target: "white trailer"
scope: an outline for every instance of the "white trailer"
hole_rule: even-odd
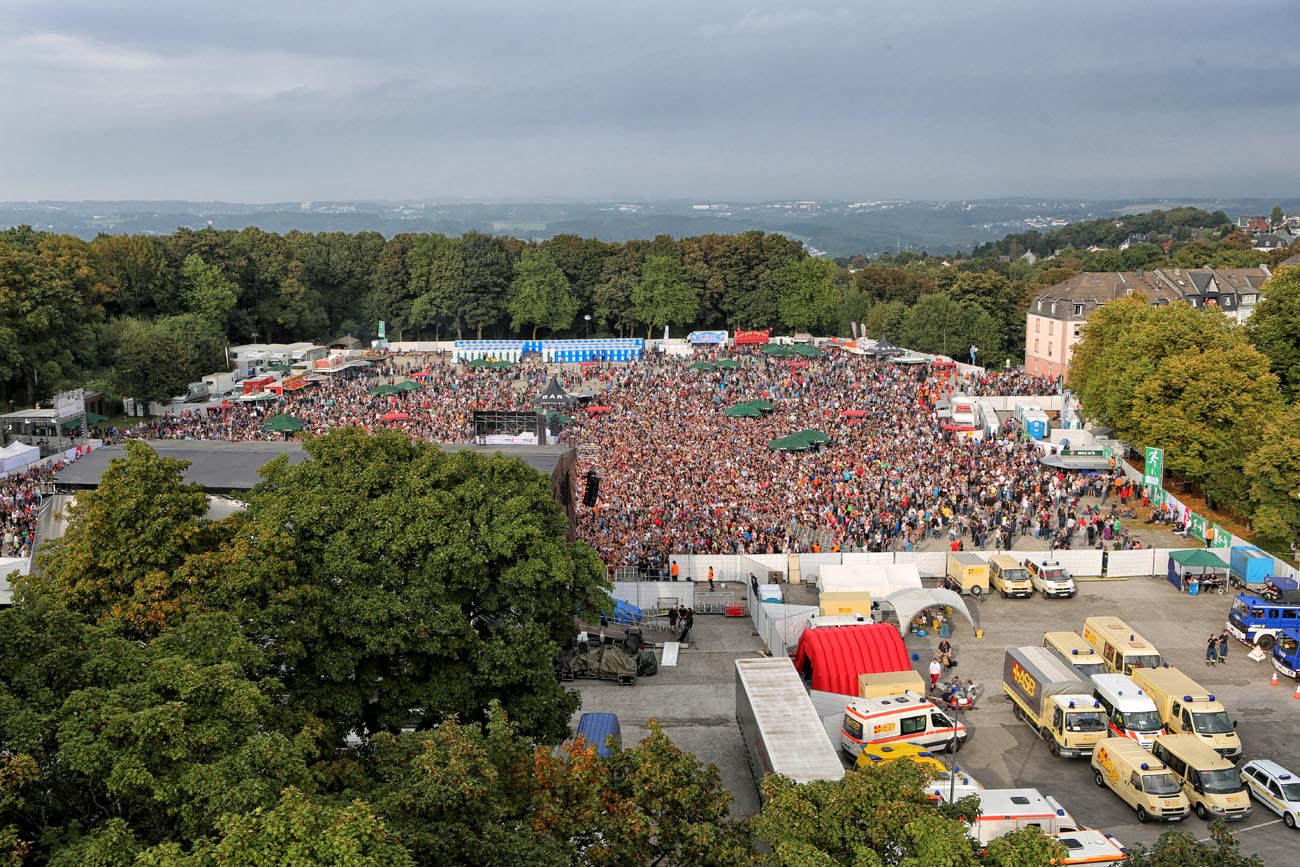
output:
[[[736,716],[756,785],[761,789],[762,779],[770,774],[782,774],[799,784],[818,780],[839,780],[845,775],[845,769],[791,660],[787,657],[745,658],[736,660]]]

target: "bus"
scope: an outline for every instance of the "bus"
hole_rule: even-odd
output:
[[[1132,674],[1134,667],[1153,668],[1161,667],[1162,659],[1157,649],[1123,621],[1115,617],[1104,616],[1085,618],[1082,637],[1099,652],[1109,671],[1122,674]]]
[[[1237,639],[1249,645],[1256,645],[1266,652],[1273,648],[1277,634],[1285,628],[1300,629],[1300,603],[1292,601],[1285,602],[1269,602],[1258,596],[1249,594],[1240,594],[1235,597],[1228,615],[1227,630]]]

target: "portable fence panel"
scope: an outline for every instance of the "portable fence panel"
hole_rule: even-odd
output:
[[[1153,559],[1153,549],[1141,549],[1136,550],[1108,552],[1108,560],[1107,573],[1108,577],[1130,577],[1149,576],[1158,574]],[[1163,561],[1167,563],[1167,554]]]
[[[746,578],[749,571],[754,572],[759,578],[761,582],[765,582],[768,573],[775,571],[781,573],[783,581],[788,580],[789,574],[789,554],[752,554],[739,557],[743,561],[749,561],[747,568],[742,562],[742,568],[746,568]]]
[[[803,581],[815,583],[818,579],[820,567],[824,565],[839,565],[842,561],[842,555],[838,553],[823,553],[817,554],[805,553],[799,555],[801,576]]]
[[[896,564],[912,564],[916,566],[921,578],[942,578],[946,573],[947,554],[943,552],[899,552],[894,555]]]
[[[635,605],[648,615],[670,604],[694,607],[695,599],[694,586],[685,582],[654,582],[648,581],[624,582],[620,581],[614,583],[613,598]]]
[[[1102,551],[1090,550],[1059,550],[1051,552],[1017,552],[1018,559],[1024,559],[1020,554],[1039,562],[1043,560],[1055,560],[1068,570],[1072,576],[1085,577],[1097,577],[1101,575],[1102,557]]]

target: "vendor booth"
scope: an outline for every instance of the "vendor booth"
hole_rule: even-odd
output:
[[[1176,589],[1186,592],[1190,595],[1197,595],[1203,591],[1216,590],[1223,594],[1227,583],[1228,566],[1217,554],[1202,548],[1173,550],[1168,558],[1167,579]]]

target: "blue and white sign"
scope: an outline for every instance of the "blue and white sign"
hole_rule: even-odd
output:
[[[689,343],[696,345],[714,345],[725,344],[728,339],[728,332],[724,330],[720,331],[694,331],[688,334],[687,339]]]

